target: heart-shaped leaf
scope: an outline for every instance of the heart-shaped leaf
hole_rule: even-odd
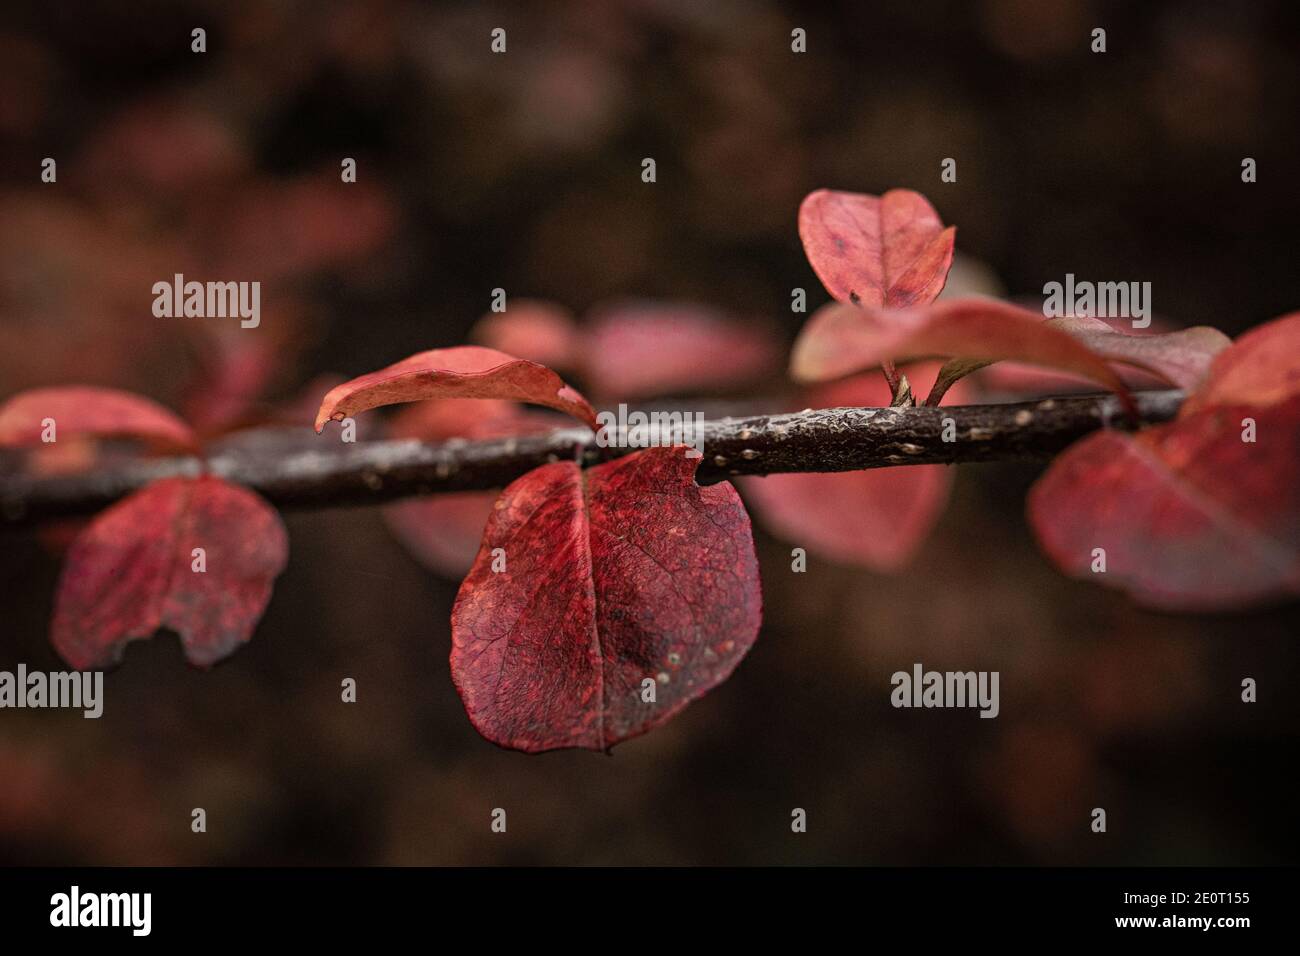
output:
[[[102,668],[120,661],[126,642],[149,637],[162,626],[179,633],[188,662],[206,668],[227,656],[249,639],[269,600],[273,582],[287,563],[287,535],[277,512],[253,492],[211,476],[158,480],[103,511],[77,536],[67,556],[58,589],[50,639],[57,651],[73,668]]]
[[[507,487],[496,504],[474,566],[461,587],[452,614],[451,674],[475,728],[500,746],[533,752],[570,747],[603,750],[665,722],[690,702],[725,680],[754,642],[761,618],[760,585],[749,519],[736,492],[727,482],[700,488],[692,477],[700,459],[688,459],[682,447],[648,449],[582,472],[573,461],[540,466]]]
[[[544,366],[491,349],[475,346],[461,346],[418,353],[378,371],[357,377],[331,390],[323,400],[315,422],[316,431],[320,432],[328,420],[341,420],[362,411],[384,405],[438,398],[477,398],[502,399],[544,405],[570,414],[594,430],[598,428],[593,409],[578,392],[565,384],[556,373]]]
[[[1188,416],[1203,408],[1216,404],[1242,404],[1265,406],[1280,402],[1300,393],[1300,311],[1276,319],[1248,331],[1214,360],[1204,386],[1186,402],[1180,414]]]
[[[943,288],[952,259],[956,227],[944,228],[938,215],[923,195],[899,188],[878,196],[821,189],[807,195],[800,207],[797,226],[808,260],[830,294],[839,301],[871,307],[902,308],[932,302]]]
[[[194,434],[188,425],[166,408],[144,397],[115,389],[87,386],[67,386],[33,389],[17,394],[0,406],[0,447],[42,446],[47,420],[53,420],[55,440],[78,438],[129,438],[142,440],[159,449],[178,450],[193,450],[196,443]]]
[[[914,310],[865,309],[830,303],[815,313],[800,334],[792,353],[791,374],[797,380],[811,382],[836,378],[892,361],[949,356],[960,361],[946,365],[931,395],[932,404],[955,379],[992,361],[1014,359],[1082,374],[1127,397],[1126,388],[1107,362],[1065,331],[1050,327],[1039,315],[1009,303],[977,297],[945,299]]]
[[[1300,593],[1300,396],[1267,408],[1238,405],[1208,407],[1176,421],[1132,435],[1108,430],[1089,436],[1058,457],[1030,491],[1028,517],[1045,551],[1066,573],[1124,589],[1143,605],[1176,610],[1210,610],[1231,608]],[[1247,440],[1246,418],[1254,420],[1254,441]]]

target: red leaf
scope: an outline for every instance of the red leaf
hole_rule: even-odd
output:
[[[630,399],[668,395],[678,391],[721,391],[755,381],[778,367],[781,351],[772,328],[731,318],[712,308],[687,302],[665,303],[622,301],[595,307],[583,328],[573,325],[566,311],[546,303],[525,300],[512,303],[506,313],[484,316],[473,329],[470,336],[491,348],[580,375],[595,395]]]
[[[1126,387],[1106,362],[1066,332],[1048,326],[1042,318],[1025,309],[997,300],[972,297],[941,300],[916,310],[883,310],[831,304],[817,311],[801,332],[792,354],[791,373],[796,379],[810,382],[835,378],[888,362],[945,356],[961,359],[962,371],[970,371],[995,360],[1015,359],[1086,375],[1127,397]]]
[[[182,406],[188,421],[206,437],[254,419],[254,412],[272,380],[285,364],[279,345],[267,336],[250,337],[238,334],[210,335],[204,345],[203,360],[198,373],[188,387]]]
[[[1116,328],[1114,323],[1121,321],[1085,316],[1067,316],[1046,320],[1048,326],[1067,332],[1114,365],[1116,373],[1130,389],[1176,386],[1190,392],[1201,385],[1215,356],[1230,345],[1228,337],[1218,330],[1205,326],[1182,329],[1154,328],[1135,334]],[[1093,386],[1085,377],[1009,362],[1001,362],[979,373],[979,381],[990,391],[1017,394],[1056,394],[1088,390]]]
[[[907,564],[921,546],[944,510],[951,485],[951,471],[943,465],[921,465],[824,474],[793,473],[741,478],[741,488],[757,520],[775,536],[839,563],[861,566],[883,572],[893,572]],[[890,405],[891,393],[883,379],[873,373],[814,389],[806,395],[803,406],[817,409],[839,407],[884,407]],[[927,372],[913,367],[902,370],[913,380],[934,375],[933,362]]]
[[[1007,361],[995,363],[973,373],[969,380],[986,394],[1024,400],[1034,397],[1092,392],[1096,391],[1096,385],[1084,377],[1063,372],[1057,372],[1028,364]],[[1164,378],[1134,368],[1120,367],[1115,372],[1130,390],[1164,388],[1168,385]]]
[[[759,578],[749,519],[734,489],[726,482],[701,489],[692,480],[699,459],[685,459],[683,447],[649,449],[582,472],[572,461],[541,466],[511,484],[498,499],[477,558],[458,595],[452,614],[452,676],[473,724],[488,739],[504,747],[534,752],[567,747],[603,750],[665,722],[690,702],[725,680],[755,640],[762,615]],[[647,678],[656,682],[657,702],[642,702],[642,685]],[[492,568],[495,548],[504,548],[507,569],[495,574]]]
[[[629,399],[668,395],[680,391],[721,391],[753,382],[779,368],[780,352],[776,338],[769,327],[734,320],[712,309],[689,303],[622,302],[597,309],[590,319],[582,353],[585,380],[595,394]]]
[[[69,664],[78,669],[102,668],[120,661],[126,642],[149,637],[164,626],[179,634],[189,663],[206,668],[226,657],[249,638],[269,599],[273,581],[287,561],[287,536],[278,514],[253,492],[211,476],[197,478],[173,478],[156,481],[100,513],[72,544],[60,579],[51,632],[52,645]],[[195,548],[203,548],[206,571],[195,571]]]
[[[1128,590],[1139,603],[1166,609],[1210,610],[1231,608],[1300,592],[1300,397],[1271,407],[1215,406],[1133,435],[1112,431],[1097,432],[1061,454],[1033,487],[1028,498],[1028,516],[1044,550],[1067,573]],[[1242,441],[1243,418],[1256,419],[1257,442]],[[1105,548],[1106,572],[1093,574],[1094,548]]]
[[[1219,330],[1206,326],[1200,326],[1163,333],[1140,335],[1122,333],[1097,317],[1069,316],[1046,321],[1048,325],[1066,332],[1081,342],[1096,354],[1110,361],[1122,363],[1142,369],[1184,390],[1193,391],[1203,382],[1214,357],[1230,345],[1230,339]]]
[[[950,474],[942,465],[924,465],[827,474],[781,474],[743,480],[743,491],[762,524],[779,538],[840,563],[856,565],[883,572],[897,571],[908,563],[929,534],[944,508],[951,484]]]
[[[986,393],[1011,396],[1030,397],[1090,391],[1095,391],[1095,384],[1083,376],[1010,361],[1001,361],[974,372],[970,381]],[[1129,389],[1158,388],[1166,387],[1166,379],[1138,369],[1124,366],[1115,369]],[[1158,317],[1153,317],[1149,327],[1133,334],[1151,335],[1178,330]],[[1120,323],[1130,323],[1131,319],[1124,317],[1097,317],[1099,321],[1119,331],[1129,332],[1115,327]],[[1015,304],[1024,305],[1032,311],[1042,307],[1037,303],[1026,299]],[[945,288],[945,295],[953,289],[951,280]]]
[[[440,575],[461,579],[472,565],[486,525],[499,491],[469,491],[406,499],[384,508],[384,517],[391,531],[417,560]],[[554,428],[564,420],[498,400],[449,399],[415,404],[395,417],[389,431],[391,437],[438,441],[459,437],[474,440],[542,433]]]
[[[1204,386],[1185,403],[1179,414],[1186,416],[1213,404],[1244,404],[1262,406],[1280,402],[1300,393],[1300,311],[1268,322],[1245,333],[1229,348],[1217,355]]]
[[[815,272],[835,299],[871,307],[905,307],[930,303],[941,292],[952,261],[955,227],[944,228],[935,210],[923,196],[910,190],[894,189],[880,197],[821,189],[809,194],[800,205],[798,227],[804,250]]]
[[[43,421],[48,418],[54,420],[56,441],[72,438],[131,438],[143,440],[158,448],[192,450],[195,446],[195,438],[189,426],[164,407],[144,397],[114,389],[86,386],[68,386],[34,389],[17,394],[0,406],[0,447],[42,446]]]
[[[556,373],[543,366],[490,349],[476,346],[462,346],[419,353],[378,371],[357,377],[331,390],[325,397],[316,418],[315,429],[319,433],[327,421],[340,420],[365,410],[390,404],[438,398],[495,398],[545,405],[570,414],[594,430],[598,428],[593,409],[579,393],[565,384]]]

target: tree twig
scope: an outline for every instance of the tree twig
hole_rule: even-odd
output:
[[[342,443],[335,425],[316,438],[320,449],[289,450],[264,443],[218,452],[205,461],[192,457],[133,460],[125,464],[67,476],[35,476],[22,473],[0,476],[0,525],[17,526],[94,512],[158,478],[209,472],[246,486],[280,507],[315,507],[377,503],[419,494],[500,488],[539,464],[579,455],[586,466],[639,450],[626,447],[601,447],[586,428],[568,428],[526,437],[437,443],[397,440]],[[704,425],[703,457],[696,477],[702,485],[735,476],[799,472],[838,472],[889,466],[1049,457],[1094,429],[1126,425],[1119,402],[1112,395],[1087,395],[1013,404],[938,407],[842,408],[713,420]],[[1174,417],[1184,397],[1181,391],[1151,391],[1136,394],[1139,422],[1150,425]]]

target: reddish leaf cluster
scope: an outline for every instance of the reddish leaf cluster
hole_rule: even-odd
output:
[[[955,228],[944,228],[936,212],[920,194],[896,189],[880,197],[819,190],[807,196],[799,211],[799,233],[810,264],[835,300],[809,318],[790,361],[794,380],[815,384],[799,394],[790,409],[891,405],[907,378],[894,380],[894,360],[913,356],[881,349],[866,359],[857,347],[871,346],[853,339],[875,313],[887,316],[912,315],[903,309],[929,305],[941,292],[952,261]],[[743,488],[761,521],[778,536],[832,560],[890,573],[905,565],[928,536],[947,502],[952,478],[942,465],[874,469],[860,472],[775,475],[744,480]],[[906,368],[908,376],[932,378],[939,370],[932,362]],[[856,373],[878,364],[886,369],[886,379]],[[824,324],[839,325],[842,320],[845,334]]]
[[[939,299],[952,261],[954,233],[921,195],[899,189],[878,197],[818,190],[799,209],[799,232],[811,265],[835,301],[810,317],[791,354],[791,375],[804,385],[792,408],[916,404],[911,381],[933,380],[925,404],[968,394],[965,375],[1004,359],[1102,383],[1127,401],[1133,381],[1173,385],[1190,393],[1176,421],[1132,434],[1104,429],[1061,455],[1029,494],[1028,515],[1048,555],[1070,574],[1098,573],[1145,604],[1169,608],[1222,608],[1300,592],[1300,312],[1266,324],[1235,342],[1207,327],[1134,336],[1088,316],[1048,320],[1019,306],[984,298]],[[569,747],[603,750],[661,724],[727,678],[756,640],[762,599],[749,517],[731,484],[700,487],[685,446],[645,449],[584,471],[574,460],[542,465],[496,494],[474,492],[406,502],[387,509],[390,525],[424,562],[465,577],[452,612],[451,675],[475,727],[493,743],[530,752]],[[552,369],[576,373],[596,396],[626,398],[747,385],[768,373],[775,353],[769,333],[695,306],[628,303],[596,310],[582,326],[556,305],[519,301],[475,327],[481,345],[426,351],[329,389],[316,414],[315,428],[386,404],[413,403],[392,421],[391,434],[425,440],[523,435],[552,427],[557,410],[595,428],[594,407]],[[166,627],[179,634],[189,662],[207,668],[249,639],[287,557],[287,538],[277,513],[250,491],[203,473],[154,482],[98,515],[72,541],[59,586],[52,629],[53,646],[76,668],[102,667],[120,660],[124,644]],[[745,493],[776,534],[838,560],[889,571],[904,565],[937,520],[948,492],[949,472],[934,465],[747,479]],[[0,447],[48,450],[51,439],[78,448],[126,438],[160,450],[203,453],[195,428],[150,400],[109,389],[70,387],[24,391],[0,407]],[[214,401],[195,405],[217,432],[245,416],[268,371],[265,353],[227,353],[214,369]]]
[[[210,475],[157,480],[105,510],[77,533],[68,552],[59,583],[51,632],[53,646],[69,664],[80,669],[105,667],[120,660],[126,642],[150,637],[163,626],[179,634],[188,662],[208,668],[249,639],[269,600],[272,583],[287,564],[287,535],[276,511],[253,492]],[[118,438],[137,439],[156,448],[196,450],[200,444],[190,427],[166,409],[145,398],[112,389],[71,387],[39,389],[21,393],[0,406],[0,447],[27,448]]]
[[[603,750],[666,721],[688,703],[725,679],[757,637],[761,604],[757,564],[748,516],[730,484],[699,488],[693,478],[698,462],[678,447],[647,449],[584,472],[574,461],[544,465],[516,480],[496,499],[475,561],[462,585],[452,612],[452,677],[473,723],[485,737],[503,746],[533,752],[568,747]],[[445,404],[467,395],[494,401],[493,413],[509,421],[518,413],[502,407],[503,398],[557,407],[594,426],[596,417],[585,400],[547,368],[491,349],[470,346],[420,353],[379,372],[361,376],[332,389],[321,405],[316,428],[353,411],[389,403],[436,400],[427,416],[433,423],[461,412]]]
[[[1134,365],[1184,389],[1198,384],[1215,354],[1228,344],[1224,335],[1207,327],[1154,336],[1124,335],[1099,321],[1078,316],[1054,321],[1015,305],[981,297],[962,297],[936,302],[951,262],[951,231],[942,229],[936,213],[920,195],[897,189],[880,197],[818,191],[807,198],[800,213],[800,232],[809,261],[839,303],[825,306],[806,324],[792,353],[791,372],[796,379],[808,382],[826,381],[879,365],[890,379],[893,362],[921,358],[948,358],[926,403],[937,404],[954,381],[994,361],[1013,360],[1091,378],[1127,398],[1127,389],[1111,363]],[[910,223],[902,218],[905,210],[913,217]]]
[[[470,336],[488,347],[579,377],[586,392],[599,400],[615,401],[727,390],[761,382],[780,366],[777,337],[763,324],[739,321],[707,307],[689,303],[612,302],[593,308],[580,325],[566,308],[546,301],[513,298],[504,312],[490,312],[475,325]],[[409,500],[385,508],[385,520],[395,535],[418,560],[438,574],[460,579],[472,564],[496,495],[489,492],[463,492]],[[392,436],[430,441],[492,438],[536,433],[554,427],[554,421],[508,402],[437,400],[414,406],[398,415],[388,430]]]
[[[1300,313],[1293,313],[1251,331],[1216,357],[1203,384],[1189,396],[1176,421],[1131,435],[1107,430],[1083,440],[1059,457],[1030,492],[1027,513],[1044,549],[1065,572],[1125,589],[1140,603],[1167,609],[1216,610],[1300,593],[1300,363]]]
[[[893,404],[912,403],[910,382],[894,372],[894,363],[929,358],[944,359],[925,404],[937,405],[960,379],[996,361],[1011,360],[1089,379],[1112,389],[1129,405],[1128,387],[1118,365],[1139,369],[1155,381],[1191,390],[1203,382],[1212,361],[1230,342],[1220,331],[1204,327],[1151,335],[1125,334],[1099,319],[1081,316],[1047,320],[1037,313],[1009,303],[975,296],[938,300],[952,259],[952,235],[922,196],[899,189],[878,197],[821,191],[809,195],[800,211],[800,234],[811,265],[837,302],[822,307],[805,325],[791,355],[791,375],[801,382],[824,382],[880,366],[893,390]],[[895,479],[884,469],[869,475],[779,476],[780,493],[760,491],[756,499],[783,536],[820,546],[838,558],[886,569],[899,565],[924,538],[947,490],[923,473]],[[879,531],[894,535],[886,545],[869,539]],[[919,500],[933,504],[929,509],[908,507]],[[917,512],[931,520],[906,520]],[[773,479],[751,483],[764,489]]]

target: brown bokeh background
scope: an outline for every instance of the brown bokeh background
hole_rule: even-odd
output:
[[[216,415],[212,378],[255,381],[269,404],[319,396],[317,375],[366,372],[419,349],[460,343],[496,287],[584,310],[614,296],[696,300],[777,323],[789,342],[803,317],[789,312],[791,287],[825,299],[799,248],[794,212],[810,189],[920,189],[958,229],[958,248],[1016,295],[1063,277],[1152,281],[1156,312],[1175,324],[1213,324],[1232,334],[1300,306],[1295,267],[1297,78],[1295,5],[1012,0],[796,5],[757,0],[438,5],[394,3],[6,3],[0,18],[0,396],[36,385],[82,382],[130,388],[197,415]],[[916,560],[896,576],[811,561],[807,574],[789,573],[789,545],[757,531],[767,619],[755,648],[729,681],[669,724],[604,756],[574,751],[533,757],[497,750],[471,728],[448,677],[448,616],[457,585],[425,571],[394,540],[373,508],[288,515],[292,560],[251,643],[209,674],[188,670],[171,635],[136,643],[106,682],[106,715],[0,710],[0,861],[55,864],[1266,863],[1293,861],[1298,827],[1289,783],[1299,720],[1295,605],[1239,614],[1188,617],[1140,611],[1122,595],[1060,576],[1037,551],[1022,514],[1023,495],[1041,465],[962,467],[951,506]],[[5,617],[0,667],[60,668],[45,635],[59,566],[50,535],[5,533],[0,562]],[[263,327],[242,333],[206,319],[154,319],[150,286],[173,274],[263,281]],[[1002,715],[891,709],[889,675],[918,661],[931,668],[1000,670]],[[359,183],[339,184],[341,157],[358,159]],[[42,157],[58,159],[58,184],[38,181]],[[1108,53],[1088,52],[1092,27],[1108,29]],[[1107,808],[1108,833],[1090,833],[1089,810]],[[808,54],[790,53],[791,28],[808,30]],[[808,833],[790,833],[791,807],[808,810]],[[190,808],[207,809],[208,833],[190,833]],[[1259,703],[1239,702],[1245,676],[1259,680]],[[492,808],[508,810],[508,834],[489,832]],[[958,159],[958,183],[939,182],[942,158]],[[342,678],[358,680],[358,703],[339,702]],[[208,53],[189,52],[194,26],[207,28]],[[495,26],[508,30],[507,55],[488,50]],[[643,156],[657,158],[658,183],[640,182]],[[1244,156],[1258,160],[1259,183],[1240,182]]]

